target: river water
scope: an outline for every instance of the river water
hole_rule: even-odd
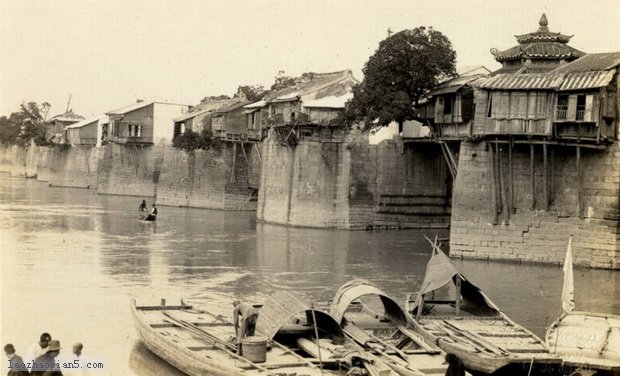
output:
[[[340,285],[351,278],[367,278],[403,303],[406,293],[418,290],[431,250],[423,235],[446,237],[447,232],[421,231],[395,231],[357,232],[292,228],[255,222],[255,213],[218,211],[186,208],[160,207],[156,224],[137,221],[136,209],[141,199],[135,197],[101,196],[90,190],[49,187],[43,182],[0,176],[1,341],[13,343],[21,355],[45,330],[61,341],[63,352],[68,353],[73,342],[83,341],[85,355],[105,366],[98,374],[121,375],[174,375],[178,373],[139,344],[131,320],[129,306],[131,297],[145,304],[156,304],[165,296],[170,304],[182,298],[189,302],[230,316],[231,299],[258,301],[278,289],[292,289],[309,301],[323,302],[329,300]],[[455,260],[455,264],[476,283],[511,317],[539,335],[559,315],[562,271],[560,266]],[[575,269],[577,309],[620,314],[620,271]]]

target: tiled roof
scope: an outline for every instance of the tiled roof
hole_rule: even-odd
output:
[[[349,77],[353,78],[351,70],[346,70],[328,73],[315,73],[309,81],[297,85],[293,87],[267,94],[265,99],[267,102],[276,101],[285,101],[294,100],[298,97],[314,91],[319,90],[330,85],[341,81]]]
[[[76,122],[84,119],[84,117],[75,113],[71,110],[70,110],[66,112],[65,113],[56,115],[53,117],[49,119],[49,121],[53,121],[55,120],[63,122],[69,122],[71,121]]]
[[[594,71],[609,70],[620,66],[620,52],[614,52],[612,53],[602,53],[588,54],[570,63],[561,66],[555,69],[554,72],[562,73],[579,72]]]
[[[108,124],[109,120],[108,116],[102,115],[101,116],[93,117],[65,127],[65,129],[67,129],[80,128],[96,122],[103,124]]]
[[[584,53],[574,48],[562,43],[556,42],[541,42],[539,43],[533,43],[521,44],[504,51],[499,52],[495,52],[494,56],[497,61],[511,60],[523,57],[548,58],[577,58],[583,56]]]
[[[577,90],[593,89],[607,86],[611,81],[616,73],[614,69],[607,71],[561,73],[554,72],[545,74],[535,74],[531,73],[519,74],[499,74],[486,79],[481,82],[478,87],[485,89],[520,90],[556,90],[560,91]]]
[[[239,98],[228,99],[214,100],[202,103],[198,105],[190,112],[179,117],[174,119],[173,121],[176,122],[182,121],[193,118],[200,115],[210,112],[214,112],[224,107],[228,106],[232,104],[238,103]]]
[[[572,36],[562,34],[549,31],[547,18],[544,13],[539,22],[539,27],[537,31],[530,33],[515,36],[519,45],[503,51],[498,51],[492,48],[491,52],[499,62],[519,59],[523,57],[530,58],[574,59],[583,55],[584,53],[567,45]]]
[[[479,74],[478,75],[458,77],[452,79],[444,82],[439,85],[430,92],[429,95],[438,95],[442,94],[453,93],[457,91],[467,84],[474,84],[487,75]]]
[[[499,74],[488,78],[481,82],[477,87],[488,89],[509,89],[516,90],[539,89],[554,89],[560,86],[563,78],[562,76],[543,74],[529,74]]]
[[[234,103],[228,105],[220,108],[216,110],[216,113],[225,113],[230,112],[236,109],[243,107],[249,103],[248,99],[242,98],[234,98],[237,99]]]
[[[568,73],[562,83],[558,90],[562,91],[575,90],[598,88],[608,86],[615,74],[615,70],[610,70],[608,71],[580,72]]]
[[[148,101],[142,101],[138,102],[110,111],[106,112],[106,115],[122,115],[142,108],[154,104],[161,104],[170,105],[183,106],[190,107],[187,105],[175,103],[164,102],[152,101],[146,102]]]
[[[258,101],[245,105],[244,108],[251,109],[256,109],[264,107],[268,104],[267,103],[265,100],[262,100]]]
[[[303,106],[307,108],[336,108],[334,109],[344,108],[347,101],[349,101],[353,96],[354,93],[350,92],[340,96],[329,96],[314,100],[306,101],[308,102],[303,102]]]

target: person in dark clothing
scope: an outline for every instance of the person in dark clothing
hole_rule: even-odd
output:
[[[139,207],[139,211],[147,211],[147,205],[145,200],[142,200],[142,202]]]
[[[10,343],[4,346],[4,351],[9,361],[8,370],[7,376],[25,376],[29,375],[28,369],[21,356],[17,355],[15,349],[13,345]]]
[[[49,342],[46,353],[36,358],[33,363],[31,372],[30,376],[61,376],[63,375],[57,362],[55,358],[59,355],[61,347],[60,346],[60,342],[57,340],[53,340]]]
[[[445,359],[448,365],[445,376],[465,376],[465,367],[463,363],[455,354],[450,353],[446,355]]]

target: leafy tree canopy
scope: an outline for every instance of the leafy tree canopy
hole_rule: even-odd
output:
[[[263,85],[258,84],[256,85],[243,85],[238,87],[236,96],[244,95],[249,101],[254,102],[260,100],[265,95],[266,91]]]
[[[455,67],[456,55],[448,38],[440,32],[431,28],[420,27],[410,30],[404,30],[393,35],[380,42],[379,47],[366,63],[363,69],[364,80],[353,88],[354,97],[347,105],[344,116],[348,124],[364,120],[367,130],[376,121],[378,125],[386,126],[394,120],[402,126],[403,122],[414,118],[415,112],[414,107],[424,95],[437,85],[442,78],[452,77],[456,74]]]
[[[28,102],[20,105],[19,111],[11,113],[9,117],[4,116],[0,118],[0,142],[7,144],[18,144],[27,145],[33,140],[38,145],[49,145],[50,143],[46,137],[46,117],[50,107],[49,103],[45,102],[40,105],[35,102]]]
[[[311,72],[307,72],[298,77],[294,77],[286,75],[285,71],[281,70],[275,77],[274,82],[270,89],[272,91],[277,91],[281,90],[301,84],[310,81],[314,77],[315,73]]]
[[[212,136],[211,132],[207,129],[203,129],[200,133],[192,131],[191,129],[187,129],[185,132],[175,137],[173,141],[173,147],[177,149],[183,150],[190,154],[194,154],[196,150],[207,150],[215,144],[216,140]]]

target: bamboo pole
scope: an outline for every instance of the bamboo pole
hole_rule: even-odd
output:
[[[548,167],[548,148],[547,144],[543,144],[543,179],[544,183],[543,187],[544,195],[544,205],[545,211],[549,211],[549,190]]]
[[[237,148],[237,143],[235,142],[234,141],[233,146],[232,155],[233,153],[232,167],[230,179],[230,183],[234,183],[235,181],[236,160]]]
[[[536,205],[535,192],[535,169],[534,160],[535,154],[534,145],[530,143],[530,167],[531,189],[531,196],[532,194],[531,203],[531,210],[535,210]]]
[[[549,199],[550,205],[554,204],[555,190],[554,184],[555,176],[555,161],[554,163],[555,155],[555,148],[551,146],[550,151],[550,197]]]
[[[509,177],[508,175],[509,181],[509,193],[510,197],[509,202],[509,208],[510,214],[514,214],[514,193],[513,170],[513,163],[512,159],[513,145],[513,140],[511,137],[510,143],[508,146],[508,163]]]
[[[461,277],[457,274],[456,279],[455,289],[456,297],[455,295],[456,307],[456,314],[457,318],[460,314],[461,308]]]
[[[578,217],[583,218],[582,214],[583,210],[582,195],[582,171],[581,154],[581,150],[579,146],[576,147],[576,160],[577,176],[578,210]]]
[[[311,311],[313,319],[313,327],[315,334],[317,347],[318,351],[319,365],[321,373],[322,376],[323,374],[323,364],[322,360],[320,343],[317,324],[314,307],[313,303],[311,307]]]
[[[490,170],[492,198],[493,212],[493,220],[491,224],[496,225],[498,221],[498,209],[496,180],[495,167],[494,147],[490,144],[489,151]]]
[[[500,196],[502,203],[502,211],[504,218],[504,225],[508,225],[510,221],[510,211],[508,207],[508,200],[506,192],[506,187],[501,157],[501,151],[498,144],[496,144],[496,149],[499,179]]]

